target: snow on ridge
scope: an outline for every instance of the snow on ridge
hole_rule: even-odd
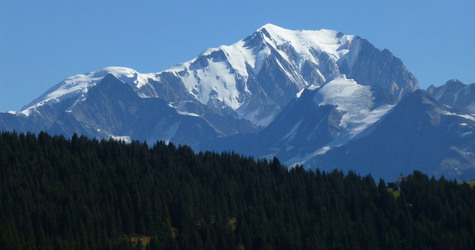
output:
[[[470,120],[475,122],[475,116],[468,114],[463,114],[453,113],[449,111],[445,111],[441,114],[451,116],[457,116],[465,119]]]
[[[335,105],[337,109],[344,113],[340,122],[342,130],[336,138],[327,144],[311,153],[302,156],[298,156],[286,161],[286,164],[302,164],[316,156],[325,153],[329,150],[341,146],[357,136],[367,128],[376,122],[394,106],[388,104],[375,107],[373,100],[373,94],[370,86],[365,86],[358,84],[355,80],[346,78],[346,75],[340,75],[334,79],[319,88],[314,90],[313,102],[317,105]]]
[[[243,103],[242,94],[237,89],[237,80],[246,82],[249,75],[248,70],[249,66],[255,75],[259,72],[264,60],[270,55],[270,49],[264,49],[257,52],[251,48],[245,47],[245,41],[241,40],[229,46],[225,45],[214,48],[207,49],[196,58],[181,64],[175,65],[163,71],[173,73],[181,79],[186,89],[200,102],[206,105],[211,99],[216,99],[224,103],[234,110],[238,109]],[[216,52],[221,52],[225,55],[225,60],[217,60],[211,56]],[[197,63],[202,67],[191,67]],[[251,94],[246,85],[245,92]],[[202,62],[206,62],[206,67],[203,67]]]
[[[375,122],[390,109],[394,106],[392,105],[385,105],[378,107],[374,107],[373,96],[370,86],[365,86],[358,84],[355,80],[346,78],[346,75],[340,75],[317,90],[318,91],[314,97],[314,103],[318,105],[336,105],[338,110],[340,110],[344,112],[340,125],[347,130],[352,138]]]
[[[153,73],[147,74],[141,74],[131,68],[121,67],[107,67],[98,71],[80,74],[69,77],[50,89],[39,98],[29,105],[23,108],[19,113],[28,116],[38,108],[48,103],[58,103],[66,99],[73,98],[77,98],[74,104],[85,99],[89,88],[99,83],[106,75],[111,74],[125,83],[139,89],[149,83],[150,80],[159,81],[158,75]],[[70,107],[67,111],[73,107]]]
[[[245,46],[245,42],[242,40],[230,46],[221,46],[220,48],[225,51],[229,61],[233,68],[237,70],[239,74],[245,77],[248,77],[247,66],[248,64],[250,66],[254,74],[257,74],[260,70],[265,60],[271,53],[270,49],[268,47],[260,48],[250,48]]]
[[[353,110],[344,114],[341,122],[344,128],[336,138],[328,143],[322,147],[318,148],[312,152],[306,154],[302,156],[298,155],[286,161],[285,164],[290,165],[302,165],[307,163],[313,158],[318,155],[322,155],[331,149],[339,147],[344,144],[362,134],[363,131],[370,126],[375,123],[385,114],[395,106],[393,105],[384,105],[372,110],[363,110],[355,120],[349,122],[344,120],[346,115],[354,116]]]
[[[344,35],[336,31],[324,29],[318,30],[289,30],[271,24],[267,24],[258,30],[261,31],[266,30],[271,37],[273,42],[277,45],[289,44],[294,47],[297,53],[305,60],[307,59],[312,60],[313,56],[310,50],[316,49],[317,51],[327,53],[332,59],[336,61],[344,55],[348,53],[351,43],[355,36],[353,35]]]
[[[107,67],[96,73],[100,73],[104,72],[104,75],[108,74],[112,74],[117,78],[126,83],[130,85],[140,89],[142,87],[148,84],[150,80],[157,81],[161,80],[160,79],[157,73],[140,73],[130,68],[122,67]]]
[[[224,61],[218,62],[213,62],[212,59],[205,59],[208,63],[207,67],[190,70],[189,67],[184,69],[182,72],[176,72],[176,75],[180,77],[188,92],[194,96],[200,102],[206,105],[212,99],[216,99],[222,102],[227,106],[235,110],[241,106],[242,102],[239,97],[240,93],[237,89],[236,82],[236,75],[232,73],[232,69]]]
[[[123,67],[107,67],[95,72],[77,75],[68,78],[59,84],[57,88],[48,92],[21,112],[27,115],[36,108],[50,102],[55,103],[68,98],[81,98],[76,101],[82,101],[87,94],[88,89],[102,80],[105,75],[110,74],[138,90],[154,81],[160,81],[160,74],[169,72],[180,78],[188,92],[200,102],[206,105],[211,100],[218,100],[231,109],[236,110],[246,102],[245,97],[252,94],[247,87],[246,83],[250,73],[257,75],[260,71],[264,63],[273,51],[277,51],[290,65],[294,65],[291,70],[301,70],[303,64],[307,59],[318,65],[318,60],[315,56],[315,52],[326,53],[335,61],[348,53],[350,43],[354,36],[343,35],[335,31],[329,30],[303,31],[296,31],[284,29],[268,23],[254,33],[264,37],[260,44],[246,44],[246,38],[228,46],[224,45],[217,48],[207,49],[196,58],[181,64],[178,64],[158,73],[142,74],[132,69]],[[301,89],[308,85],[304,79],[295,79],[294,74],[283,66],[279,59],[277,63],[288,76]],[[283,51],[278,47],[284,44],[290,45],[297,54],[297,58],[291,60],[287,51]],[[240,92],[237,87],[238,82],[244,82],[244,92]],[[140,97],[147,98],[146,92],[137,91]],[[265,29],[271,36],[263,34]],[[213,58],[215,51],[218,58]]]
[[[307,154],[306,154],[303,156],[298,155],[286,161],[285,160],[285,164],[293,166],[298,165],[304,165],[309,160],[318,155],[322,155],[332,149],[332,147],[327,145],[327,146],[322,147],[311,153]]]
[[[271,50],[277,51],[289,64],[294,65],[296,70],[301,70],[303,63],[308,60],[318,65],[318,59],[314,56],[315,51],[328,54],[335,62],[347,53],[354,36],[342,34],[332,30],[298,31],[284,29],[271,24],[267,24],[259,28],[255,34],[267,32],[271,36],[263,35],[263,43],[248,45],[245,38],[231,45],[223,45],[216,48],[209,48],[203,52],[196,58],[181,64],[175,65],[163,71],[173,73],[181,79],[189,93],[202,103],[206,105],[211,99],[219,100],[235,111],[245,102],[243,94],[251,94],[245,85],[244,88],[246,93],[240,93],[236,88],[237,81],[246,82],[251,70],[254,75],[258,74],[267,58],[271,55]],[[302,88],[309,84],[302,79],[297,79],[283,66],[281,61],[276,61],[288,77]],[[292,46],[298,54],[297,60],[291,59],[279,46],[285,44]],[[214,54],[224,56],[224,58],[213,58]]]
[[[174,106],[174,103],[171,102],[167,105],[170,107],[176,110],[177,113],[181,115],[197,117],[201,117],[201,116],[195,113],[191,112],[187,112],[184,106],[184,103],[178,103],[178,105]]]
[[[344,111],[348,111],[351,109],[359,110],[362,109],[367,109],[372,106],[370,86],[365,86],[358,84],[355,80],[346,78],[346,75],[339,75],[334,79],[324,85],[318,90],[318,94],[314,98],[314,102],[319,105],[329,104],[332,105],[336,105]]]

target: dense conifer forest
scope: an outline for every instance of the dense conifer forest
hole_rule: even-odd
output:
[[[41,133],[37,135],[2,132],[0,138],[0,249],[475,249],[475,191],[469,185],[443,179],[435,180],[417,172],[407,177],[397,193],[389,191],[385,182],[368,176],[362,177],[354,173],[308,171],[300,166],[288,169],[276,160],[258,160],[231,153],[193,152],[189,147],[160,143],[153,146],[138,142],[127,143],[110,140],[98,140],[75,136],[70,139]]]

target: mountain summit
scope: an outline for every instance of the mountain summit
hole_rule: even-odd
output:
[[[256,127],[266,127],[284,106],[302,90],[309,87],[316,88],[343,73],[364,85],[380,85],[399,100],[405,93],[418,89],[417,81],[405,68],[401,61],[385,50],[381,52],[364,39],[351,35],[347,35],[329,30],[307,31],[294,31],[281,28],[268,23],[246,38],[230,46],[223,46],[207,50],[194,59],[154,74],[141,74],[132,69],[117,67],[109,67],[96,72],[70,77],[49,90],[39,98],[23,108],[20,113],[27,115],[46,104],[50,105],[70,99],[75,99],[73,105],[86,100],[88,90],[99,83],[105,75],[110,74],[132,87],[140,98],[160,98],[172,103],[178,111],[186,113],[190,102],[197,106],[202,106],[219,110],[228,109],[237,117],[248,121]],[[391,71],[396,76],[388,79],[387,74]],[[374,70],[362,74],[363,70]]]
[[[0,129],[37,132],[42,131],[70,136],[76,133],[99,138],[113,138],[127,140],[144,140],[150,143],[160,140],[189,145],[198,150],[219,150],[228,149],[263,157],[279,156],[288,164],[300,163],[311,165],[315,156],[320,156],[331,150],[347,144],[360,137],[370,134],[375,124],[394,108],[406,96],[419,89],[417,81],[400,60],[387,50],[379,50],[366,40],[357,36],[344,34],[330,30],[288,30],[268,23],[246,38],[231,45],[208,49],[192,60],[176,65],[157,73],[143,74],[129,68],[110,67],[94,72],[70,77],[56,85],[18,112],[0,113]]]

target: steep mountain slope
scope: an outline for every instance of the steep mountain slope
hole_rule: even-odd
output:
[[[362,174],[370,173],[377,178],[381,177],[389,180],[393,179],[401,173],[407,174],[415,170],[419,170],[428,174],[439,177],[443,175],[448,178],[454,178],[468,180],[475,178],[475,117],[471,115],[458,113],[454,109],[440,103],[422,91],[416,91],[403,99],[400,103],[387,113],[377,122],[356,138],[348,143],[308,160],[307,164],[325,169],[331,169],[336,168],[346,170],[356,170]]]
[[[314,155],[322,154],[332,148],[346,143],[375,122],[389,110],[393,107],[397,100],[385,90],[375,86],[363,86],[342,74],[319,88],[313,89],[307,89],[296,99],[289,103],[271,124],[256,135],[253,135],[246,139],[242,148],[237,148],[238,142],[231,140],[226,148],[240,150],[247,154],[270,157],[277,156],[287,164],[303,163]],[[251,141],[253,143],[245,143]]]
[[[69,114],[78,107],[85,110],[88,103],[94,103],[98,100],[91,100],[90,88],[101,88],[104,77],[109,74],[130,86],[137,97],[127,97],[137,102],[129,105],[145,105],[151,102],[145,99],[160,99],[182,116],[199,117],[212,128],[218,137],[254,133],[267,126],[292,99],[305,88],[315,89],[344,73],[350,78],[360,79],[358,83],[364,85],[379,86],[398,99],[403,95],[418,88],[417,82],[400,61],[387,51],[380,51],[363,39],[329,30],[309,31],[291,31],[269,24],[264,26],[248,37],[232,45],[207,50],[193,60],[172,67],[159,73],[141,74],[129,68],[112,67],[86,74],[73,76],[56,85],[15,114],[2,114],[3,119],[15,120],[7,123],[3,128],[35,131],[42,130],[69,135],[74,131],[93,137],[126,136],[151,142],[159,139],[177,141],[167,136],[156,136],[159,132],[149,131],[148,135],[132,132],[133,128],[118,126],[112,130],[105,121],[115,116],[113,107],[102,107],[112,112],[99,112],[92,116],[81,116],[71,120]],[[88,123],[89,129],[78,129]],[[68,124],[74,121],[81,124]],[[362,73],[361,69],[369,72]],[[183,136],[185,143],[187,138]]]
[[[292,31],[268,24],[235,44],[207,50],[194,59],[157,73],[142,74],[128,68],[110,67],[94,72],[73,76],[56,85],[18,112],[0,113],[0,129],[70,135],[77,133],[92,137],[147,141],[150,145],[159,140],[191,145],[195,150],[233,150],[258,157],[276,157],[290,165],[298,163],[310,168],[320,167],[326,169],[354,169],[362,173],[370,172],[377,177],[389,178],[418,169],[430,174],[461,178],[471,177],[475,162],[474,157],[473,116],[468,114],[472,108],[474,99],[473,84],[468,86],[452,81],[441,87],[432,87],[428,90],[435,98],[419,90],[417,81],[400,60],[387,50],[379,50],[365,39],[328,30],[306,31]]]
[[[48,105],[40,105],[27,117],[21,115],[3,114],[2,118],[7,116],[16,122],[5,123],[14,125],[6,128],[11,130],[30,131],[35,132],[46,131],[53,134],[59,133],[71,136],[75,133],[86,135],[93,135],[100,138],[114,138],[129,141],[133,139],[140,139],[152,142],[159,140],[168,141],[172,139],[177,143],[199,146],[200,141],[205,140],[209,137],[214,137],[218,136],[214,129],[202,118],[196,115],[179,113],[165,101],[159,98],[139,98],[131,86],[118,79],[113,74],[107,74],[95,85],[89,87],[87,91],[87,97],[71,106],[72,99]],[[65,108],[66,112],[54,112]],[[50,114],[54,117],[45,117]]]
[[[475,83],[467,85],[457,80],[449,80],[443,85],[439,87],[431,86],[426,90],[433,95],[435,99],[440,102],[463,111],[475,114]]]

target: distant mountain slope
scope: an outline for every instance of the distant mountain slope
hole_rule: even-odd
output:
[[[268,24],[246,38],[232,45],[207,50],[196,58],[158,73],[142,74],[127,68],[111,67],[95,72],[70,77],[47,91],[16,114],[22,126],[16,127],[25,130],[46,130],[53,133],[63,133],[70,136],[73,130],[62,126],[51,126],[58,123],[69,123],[58,119],[68,119],[66,113],[70,113],[78,107],[85,108],[85,103],[96,102],[89,94],[91,88],[101,88],[104,77],[110,75],[127,84],[140,99],[160,99],[182,116],[201,117],[221,138],[232,135],[254,133],[267,126],[292,99],[305,88],[317,88],[342,74],[357,79],[361,85],[380,86],[398,99],[405,93],[418,89],[417,81],[407,70],[399,59],[394,57],[390,52],[378,50],[367,41],[356,36],[346,35],[330,30],[306,31],[292,31]],[[76,119],[80,123],[90,123],[90,129],[76,131],[92,137],[125,136],[133,136],[130,130],[110,129],[100,123]],[[176,140],[175,135],[156,137],[157,131],[149,131],[149,135],[141,134],[137,139],[151,141],[158,139],[165,140]],[[88,116],[88,119],[108,120],[113,113],[97,113],[96,117]],[[134,105],[146,105],[130,93],[129,99],[138,101]],[[76,124],[70,127],[75,128],[84,126]],[[111,106],[104,109],[112,110]]]
[[[475,179],[475,117],[471,115],[458,113],[454,109],[439,103],[430,96],[422,91],[418,91],[409,95],[358,138],[340,147],[330,150],[325,155],[320,155],[306,162],[311,165],[326,169],[336,168],[346,170],[356,170],[363,174],[370,173],[374,176],[388,179],[392,179],[401,173],[407,174],[417,170],[439,177],[443,175],[447,178],[455,178],[464,180]]]
[[[397,100],[385,90],[375,86],[363,86],[343,75],[334,79],[317,89],[307,89],[296,99],[289,103],[271,124],[255,136],[251,136],[247,141],[254,141],[248,146],[243,144],[243,151],[249,154],[271,157],[277,156],[287,164],[304,163],[309,158],[316,154],[322,154],[332,148],[346,143],[375,122],[389,110],[393,107]],[[236,147],[236,143],[230,143],[229,148]]]
[[[475,83],[467,85],[457,80],[453,79],[448,81],[443,85],[439,87],[431,86],[426,90],[433,95],[436,100],[450,106],[461,110],[470,113],[475,114]]]
[[[473,116],[469,115],[475,98],[471,86],[455,83],[427,90],[435,99],[420,91],[417,81],[400,60],[387,50],[379,50],[366,40],[354,35],[346,35],[332,30],[294,31],[267,24],[249,36],[231,45],[206,50],[195,58],[157,73],[143,74],[129,68],[110,67],[94,72],[70,77],[56,85],[17,112],[0,113],[0,130],[44,131],[69,137],[76,133],[90,137],[147,141],[150,145],[159,140],[189,145],[196,150],[233,150],[258,157],[278,157],[288,165],[299,163],[309,168],[321,167],[325,169],[338,168],[369,172],[392,179],[409,168],[423,170],[427,173],[462,178],[472,176],[470,171],[475,165],[473,158]]]

